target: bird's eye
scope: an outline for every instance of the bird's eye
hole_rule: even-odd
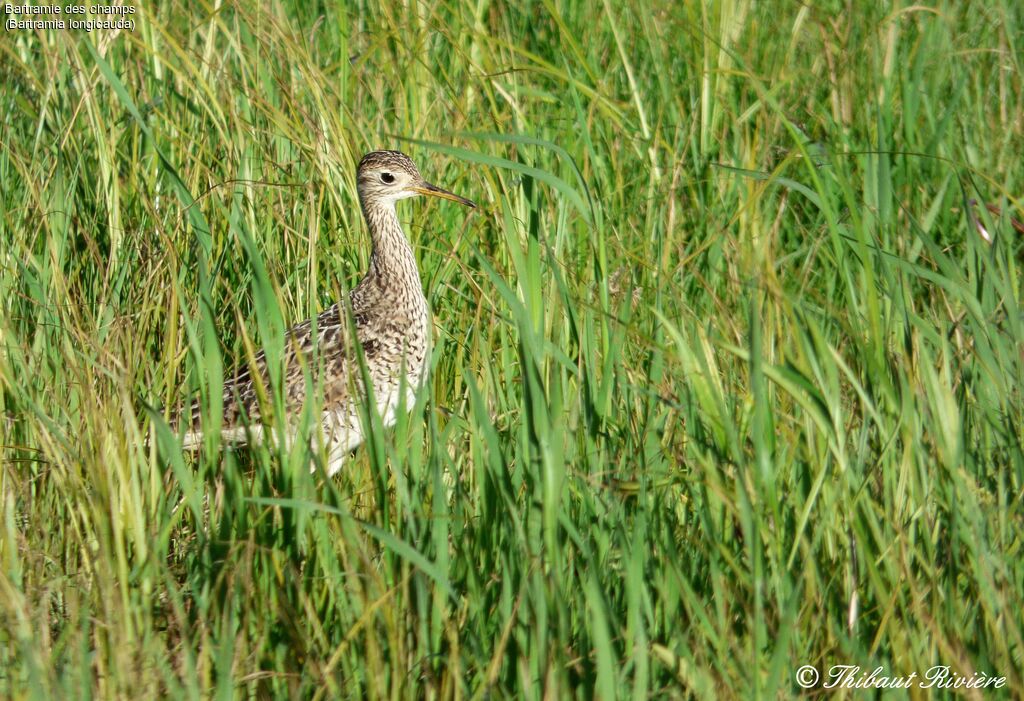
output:
[[[394,175],[388,172],[383,172],[380,176],[381,181],[386,184],[390,184],[394,183],[395,179]]]

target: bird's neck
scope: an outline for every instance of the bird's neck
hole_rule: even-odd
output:
[[[370,203],[362,202],[362,208],[371,235],[372,245],[370,267],[367,277],[375,277],[389,280],[392,285],[399,284],[413,288],[422,297],[422,288],[413,251],[403,231],[393,203]]]

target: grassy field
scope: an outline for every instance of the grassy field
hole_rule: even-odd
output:
[[[796,669],[848,664],[898,677],[948,665],[951,675],[1006,677],[1002,689],[900,689],[885,698],[1005,698],[1024,693],[1024,344],[1022,249],[1012,218],[1024,219],[1024,10],[1013,0],[971,3],[623,2],[177,3],[136,4],[135,31],[3,31],[0,44],[0,698],[554,698],[874,698],[875,691],[801,690]],[[321,311],[355,285],[370,256],[354,188],[354,166],[364,151],[397,147],[411,154],[428,179],[480,203],[475,212],[435,200],[400,204],[435,320],[431,381],[410,415],[357,451],[341,474],[327,481],[308,448],[181,452],[164,411],[197,394],[214,422],[221,379],[263,346],[279,353],[286,327]],[[990,246],[977,234],[975,215],[995,237]]]

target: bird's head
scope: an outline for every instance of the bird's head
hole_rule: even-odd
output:
[[[473,202],[427,182],[420,174],[416,166],[409,157],[399,151],[375,151],[365,155],[358,166],[357,183],[360,200],[366,205],[379,203],[392,204],[399,200],[420,195],[434,196],[454,201],[470,207],[476,206]]]

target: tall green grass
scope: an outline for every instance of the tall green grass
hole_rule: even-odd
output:
[[[1024,434],[1021,242],[1009,218],[1024,218],[1022,12],[1016,3],[614,3],[517,3],[140,3],[135,33],[7,32],[0,39],[0,690],[2,698],[786,698],[804,693],[793,676],[800,665],[852,664],[903,676],[939,665],[1008,678],[998,698],[1024,689]],[[474,214],[440,201],[401,204],[436,323],[429,385],[394,430],[376,431],[333,481],[307,469],[320,459],[305,447],[223,451],[214,437],[194,456],[179,451],[163,410],[198,395],[215,426],[222,378],[263,346],[278,358],[287,326],[316,314],[354,286],[370,255],[355,196],[354,168],[363,151],[397,147],[412,154],[427,178],[481,203]],[[1003,215],[976,210],[997,238],[987,246],[975,232],[967,200],[998,204]]]

